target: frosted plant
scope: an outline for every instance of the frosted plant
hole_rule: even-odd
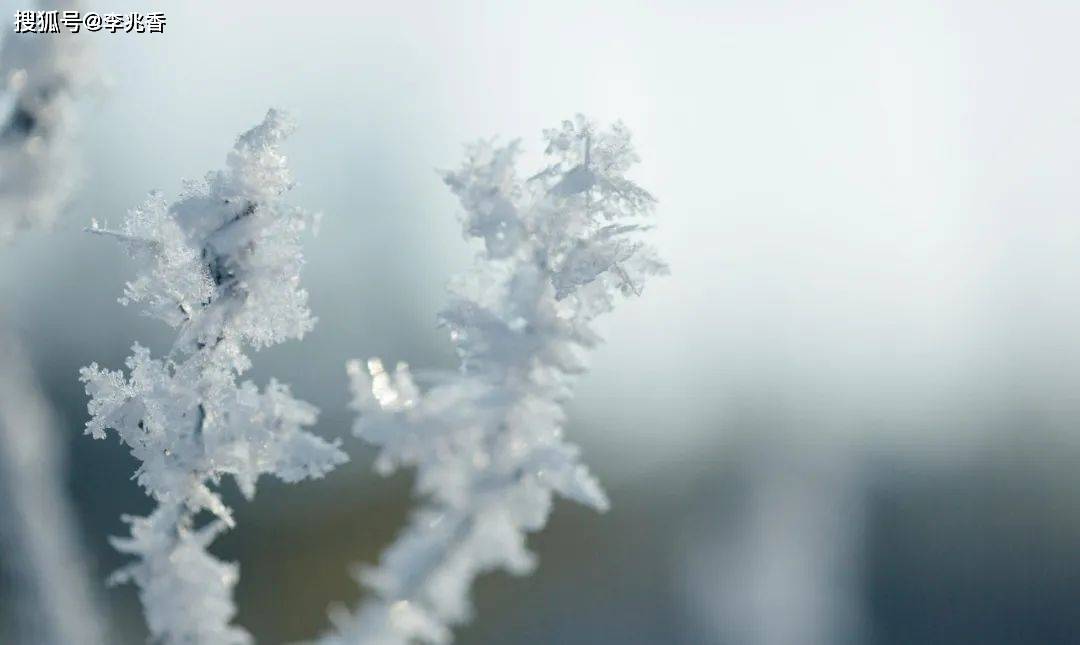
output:
[[[209,173],[203,182],[188,184],[180,200],[170,205],[156,192],[144,205],[132,210],[118,231],[91,230],[118,238],[142,266],[141,274],[127,286],[121,303],[141,303],[146,313],[180,330],[170,354],[158,360],[137,343],[127,363],[129,375],[91,365],[80,372],[90,399],[87,433],[100,439],[112,428],[140,462],[136,478],[158,505],[149,517],[129,518],[131,537],[113,540],[115,547],[137,559],[112,577],[116,581],[136,583],[152,636],[163,643],[213,645],[251,642],[248,632],[231,624],[236,610],[231,595],[239,574],[236,565],[217,560],[206,548],[218,533],[234,524],[230,512],[214,488],[225,474],[233,477],[246,497],[252,497],[259,475],[272,474],[287,482],[320,477],[347,458],[335,445],[303,430],[315,422],[317,409],[292,397],[287,387],[272,380],[261,392],[252,382],[236,382],[250,364],[245,351],[302,337],[314,324],[298,279],[302,261],[298,238],[312,218],[282,200],[293,184],[279,145],[293,127],[283,114],[272,109],[261,124],[241,135],[227,159],[227,170]],[[201,524],[197,521],[204,510],[214,518]]]
[[[79,36],[61,28],[61,33],[44,34],[24,33],[6,33],[0,53],[0,83],[4,84],[3,101],[8,113],[0,125],[0,233],[0,243],[10,240],[17,231],[52,222],[63,205],[67,202],[75,183],[72,142],[76,97],[94,81],[88,58],[88,52]],[[79,5],[73,2],[43,0],[38,6],[44,10],[74,9]]]
[[[449,642],[452,626],[470,618],[469,588],[477,575],[497,568],[524,575],[535,566],[525,535],[546,525],[554,493],[604,511],[609,504],[604,492],[579,459],[578,449],[563,438],[564,403],[571,394],[572,376],[583,371],[582,350],[600,341],[589,323],[613,307],[617,294],[640,295],[645,278],[667,270],[650,247],[639,239],[654,198],[623,175],[637,160],[627,131],[620,123],[602,131],[580,116],[544,133],[551,164],[525,182],[515,175],[518,144],[497,147],[485,141],[470,148],[464,166],[444,178],[465,208],[464,233],[485,243],[472,271],[453,282],[451,305],[440,315],[462,360],[459,373],[431,375],[429,388],[422,392],[403,363],[389,374],[378,360],[348,365],[358,418],[354,433],[382,448],[375,466],[384,474],[403,466],[417,467],[417,491],[427,502],[374,568],[360,570],[359,577],[376,595],[354,613],[335,611],[335,631],[322,639],[325,644]]]

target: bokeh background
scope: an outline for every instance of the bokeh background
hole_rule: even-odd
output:
[[[347,571],[352,562],[371,562],[402,525],[409,508],[410,476],[373,476],[370,450],[350,436],[344,361],[371,356],[451,368],[455,357],[435,319],[448,277],[468,265],[473,252],[459,237],[456,205],[437,173],[459,163],[463,143],[484,136],[521,137],[536,163],[542,130],[579,111],[604,122],[621,117],[634,132],[643,162],[632,175],[660,198],[657,240],[673,271],[604,321],[606,339],[570,408],[569,432],[612,495],[613,509],[603,516],[560,502],[547,530],[530,540],[542,563],[531,578],[488,575],[476,589],[477,620],[459,632],[460,643],[659,643],[744,644],[1071,643],[1080,631],[1080,340],[1080,216],[1080,87],[1075,80],[1080,4],[1069,2],[536,1],[532,2],[239,2],[85,2],[96,12],[166,11],[165,35],[89,34],[108,84],[83,105],[82,185],[55,232],[28,234],[0,254],[0,302],[5,323],[24,343],[43,391],[55,409],[69,458],[68,482],[95,577],[103,577],[123,562],[106,537],[124,532],[121,513],[144,513],[151,505],[130,479],[134,463],[119,443],[81,436],[87,404],[75,371],[92,361],[118,368],[135,340],[159,351],[170,343],[170,330],[115,302],[135,268],[115,244],[80,232],[91,218],[116,222],[155,187],[175,197],[181,181],[220,167],[234,138],[275,105],[292,110],[301,127],[286,146],[297,181],[293,203],[324,213],[320,235],[307,241],[304,277],[319,324],[308,338],[258,353],[251,377],[261,384],[274,375],[322,410],[317,433],[342,437],[354,461],[323,481],[286,487],[266,479],[252,504],[224,485],[239,520],[215,552],[240,562],[239,620],[265,644],[313,637],[326,625],[326,606],[360,597]],[[118,645],[146,640],[134,591],[101,588]],[[4,11],[32,7],[4,1]]]

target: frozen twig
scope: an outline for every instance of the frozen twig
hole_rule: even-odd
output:
[[[303,429],[315,422],[317,409],[292,397],[287,386],[273,380],[263,389],[237,379],[251,365],[245,351],[300,338],[313,326],[305,291],[298,286],[302,260],[299,239],[312,217],[282,201],[293,184],[279,145],[293,128],[286,115],[272,109],[261,124],[240,136],[228,157],[227,170],[209,173],[204,182],[187,184],[184,195],[171,205],[155,192],[142,207],[133,209],[115,236],[143,266],[138,278],[127,284],[121,303],[140,302],[146,313],[180,330],[171,352],[163,359],[152,358],[148,350],[136,344],[128,361],[129,375],[91,365],[80,372],[90,398],[87,433],[101,439],[113,428],[140,463],[136,478],[158,505],[149,517],[129,518],[131,537],[113,540],[115,547],[137,558],[112,578],[137,584],[152,636],[166,645],[232,645],[251,642],[248,632],[231,624],[236,611],[231,592],[238,579],[238,566],[217,560],[206,548],[216,535],[234,524],[231,512],[214,489],[222,477],[231,474],[246,497],[253,497],[258,476],[270,473],[287,482],[320,477],[347,458],[338,448]],[[214,519],[200,524],[199,516],[205,511]]]
[[[444,178],[465,208],[464,234],[485,244],[472,270],[453,283],[451,305],[440,315],[461,358],[461,368],[421,392],[405,364],[388,373],[379,360],[348,364],[358,418],[354,432],[381,449],[376,465],[385,474],[405,465],[417,468],[417,491],[426,502],[376,566],[360,570],[359,577],[375,594],[354,613],[339,608],[333,615],[334,631],[321,639],[324,645],[431,643],[450,642],[452,627],[470,618],[469,589],[477,575],[497,568],[524,575],[536,565],[525,535],[546,525],[554,493],[603,510],[609,505],[604,492],[579,459],[579,449],[563,439],[564,403],[571,394],[573,376],[583,371],[582,351],[600,341],[590,322],[613,307],[617,294],[638,295],[646,279],[667,269],[641,237],[655,200],[623,175],[637,160],[621,123],[602,131],[580,116],[545,134],[550,165],[525,182],[516,176],[517,143],[499,147],[484,141],[470,148],[464,166]]]

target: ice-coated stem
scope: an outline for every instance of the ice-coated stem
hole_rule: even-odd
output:
[[[163,359],[152,359],[149,350],[136,345],[127,363],[129,375],[91,365],[80,372],[90,398],[87,433],[101,439],[112,428],[141,463],[136,478],[158,505],[148,517],[127,517],[132,535],[112,541],[116,548],[137,558],[111,579],[137,584],[152,637],[166,645],[238,645],[252,642],[248,632],[232,624],[236,611],[232,596],[239,574],[238,565],[218,560],[206,550],[217,534],[233,526],[232,514],[215,489],[221,478],[231,474],[246,497],[253,497],[258,477],[270,473],[287,482],[320,477],[347,458],[336,445],[303,430],[315,422],[317,409],[292,397],[287,387],[272,379],[265,389],[237,380],[250,365],[246,351],[302,337],[314,324],[298,277],[303,261],[298,240],[312,217],[282,201],[293,184],[280,144],[293,128],[285,114],[272,109],[262,123],[239,137],[223,171],[209,173],[203,183],[189,183],[182,198],[169,205],[157,192],[142,206],[130,211],[121,231],[106,231],[95,225],[90,230],[117,238],[144,267],[137,279],[127,284],[121,303],[143,303],[145,312],[180,330],[171,352]],[[204,511],[214,519],[200,523]]]
[[[357,412],[355,434],[382,448],[376,466],[385,473],[404,465],[417,467],[417,491],[426,501],[374,568],[363,569],[358,576],[375,594],[352,613],[339,608],[332,615],[334,630],[322,638],[323,645],[446,643],[452,639],[452,627],[470,618],[469,590],[476,576],[496,568],[525,575],[536,563],[526,546],[526,535],[545,526],[555,493],[604,511],[608,499],[579,459],[578,449],[563,439],[564,404],[571,394],[574,376],[585,369],[580,354],[599,340],[589,323],[613,307],[616,294],[639,295],[645,279],[667,269],[641,237],[654,199],[622,174],[637,161],[626,130],[619,123],[604,131],[580,117],[545,132],[551,164],[528,180],[520,181],[515,174],[517,143],[497,147],[486,141],[471,147],[464,167],[444,177],[465,208],[465,235],[483,240],[484,248],[472,270],[453,283],[451,305],[441,316],[462,361],[459,372],[434,376],[423,392],[403,363],[389,374],[378,360],[348,365]]]

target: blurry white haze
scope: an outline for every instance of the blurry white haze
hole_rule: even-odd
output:
[[[322,482],[261,491],[254,504],[237,503],[242,528],[222,541],[221,555],[241,562],[240,621],[267,644],[312,637],[324,626],[326,604],[357,598],[345,566],[373,559],[405,520],[408,478],[373,478],[369,450],[347,434],[345,359],[372,356],[450,368],[456,363],[444,331],[434,326],[448,277],[465,267],[474,251],[460,241],[457,204],[435,171],[457,166],[465,143],[484,136],[522,137],[528,162],[540,155],[539,132],[580,111],[603,123],[621,118],[633,132],[643,162],[632,176],[659,199],[656,240],[672,271],[606,321],[605,337],[570,409],[569,431],[612,496],[612,512],[598,516],[560,505],[549,530],[533,539],[541,568],[525,581],[496,576],[478,588],[476,622],[458,634],[462,643],[1066,643],[1080,628],[1080,401],[1080,180],[1080,85],[1075,80],[1080,2],[466,2],[186,2],[156,3],[168,15],[165,34],[91,34],[110,85],[84,106],[83,183],[55,231],[30,233],[0,253],[0,312],[21,339],[66,434],[72,490],[99,580],[123,560],[105,542],[124,530],[118,514],[147,510],[122,448],[80,436],[87,409],[75,370],[92,361],[118,368],[134,339],[160,352],[168,332],[116,303],[132,265],[113,245],[80,231],[93,217],[113,223],[155,187],[175,198],[180,182],[216,167],[235,136],[275,105],[290,109],[300,127],[285,148],[299,184],[290,201],[324,213],[319,236],[305,240],[305,282],[318,323],[308,338],[254,356],[256,382],[275,374],[322,411],[316,433],[343,439],[354,462]],[[133,590],[101,590],[118,644],[145,639]],[[128,0],[85,3],[102,13],[147,10]],[[3,17],[30,5],[5,2]]]

